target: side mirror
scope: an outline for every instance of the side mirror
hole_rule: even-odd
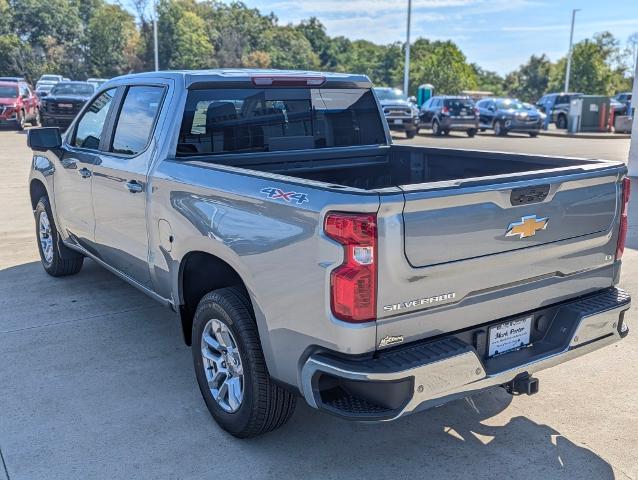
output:
[[[60,148],[62,144],[60,129],[57,127],[46,127],[42,128],[37,128],[28,130],[27,139],[27,143],[28,147],[35,151],[42,151],[42,152],[54,149]]]
[[[490,105],[488,108],[489,111],[494,112],[496,111],[496,107],[494,105]]]
[[[417,102],[417,98],[415,96],[411,96],[407,98],[408,102],[416,104]]]

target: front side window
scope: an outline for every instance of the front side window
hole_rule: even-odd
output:
[[[372,91],[365,89],[318,89],[245,88],[241,89],[215,89],[193,90],[189,92],[181,127],[177,153],[179,156],[261,152],[380,144],[385,143],[385,132]]]
[[[112,144],[111,151],[118,154],[135,155],[144,150],[149,142],[152,131],[164,92],[164,87],[148,86],[130,86],[128,90],[119,115]]]
[[[104,92],[95,99],[85,111],[77,126],[75,137],[72,143],[75,147],[91,149],[97,150],[101,141],[103,130],[107,115],[115,94],[115,89],[111,89]]]

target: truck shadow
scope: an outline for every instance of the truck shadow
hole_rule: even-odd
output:
[[[571,441],[551,426],[537,423],[523,415],[511,416],[503,412],[510,405],[511,397],[501,389],[496,389],[388,424],[358,424],[333,419],[302,405],[289,425],[283,431],[255,440],[247,447],[252,454],[269,456],[283,463],[291,457],[314,469],[329,468],[339,472],[342,478],[385,478],[405,476],[427,478],[520,478],[615,479],[611,466],[594,452]]]

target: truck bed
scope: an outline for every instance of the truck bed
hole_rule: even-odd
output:
[[[551,170],[557,173],[580,168],[604,167],[608,162],[569,158],[467,150],[396,145],[389,146],[341,148],[306,151],[277,152],[258,154],[240,154],[211,156],[205,159],[200,157],[196,160],[323,182],[332,185],[351,187],[367,190],[375,190],[399,186],[419,185],[432,182],[457,182],[463,180],[498,176],[504,178],[516,174],[526,174],[526,179],[534,174]]]

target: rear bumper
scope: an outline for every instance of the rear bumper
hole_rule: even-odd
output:
[[[464,131],[470,129],[478,129],[479,125],[478,118],[472,118],[468,119],[462,118],[442,117],[440,122],[441,128],[445,130],[460,131]]]
[[[566,302],[538,312],[537,318],[542,318],[545,311],[551,319],[541,339],[522,349],[491,358],[479,352],[484,351],[477,343],[463,341],[467,334],[446,336],[432,341],[416,343],[381,352],[375,358],[362,360],[340,357],[325,353],[311,355],[302,368],[301,378],[304,397],[309,405],[348,419],[369,421],[392,420],[411,413],[443,404],[452,400],[468,396],[483,389],[508,383],[520,375],[531,374],[581,356],[618,341],[629,332],[624,316],[630,305],[630,296],[620,289],[612,288],[583,298]],[[490,324],[477,329],[472,333],[475,339],[481,338],[480,331],[486,332]]]
[[[386,117],[387,122],[390,129],[395,131],[416,130],[418,127],[419,119],[414,117]]]

